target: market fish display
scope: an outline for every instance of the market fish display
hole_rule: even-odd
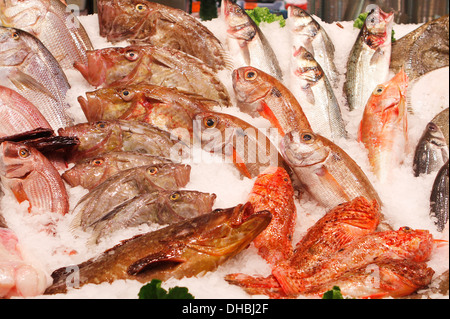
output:
[[[386,82],[388,78],[391,52],[391,34],[393,23],[394,13],[384,13],[378,6],[369,13],[361,30],[351,50],[347,64],[346,79],[344,85],[344,91],[347,98],[348,106],[350,111],[362,108],[366,105],[367,101],[371,94],[378,84]]]
[[[66,214],[69,209],[69,198],[63,181],[58,172],[51,162],[40,152],[33,148],[20,143],[6,141],[0,144],[0,173],[3,186],[11,190],[19,203],[27,200],[29,203],[29,212],[38,213],[45,213]]]
[[[411,82],[417,79],[421,76],[436,69],[449,66],[449,16],[448,14],[436,19],[425,23],[401,38],[396,40],[392,45],[392,49],[390,67],[391,71],[398,73],[403,67]]]
[[[116,152],[110,152],[102,154],[101,155],[80,160],[72,167],[64,172],[61,176],[71,187],[81,186],[86,189],[90,190],[97,186],[113,175],[121,171],[135,167],[149,165],[172,163],[172,161],[166,158],[160,156],[156,156],[135,152],[118,151]]]
[[[70,125],[71,120],[66,111],[68,107],[66,100],[66,94],[70,87],[66,77],[58,62],[45,46],[34,36],[22,30],[11,28],[0,27],[0,73],[4,78],[0,81],[3,85],[15,90],[36,106],[54,130],[64,126]]]
[[[434,220],[438,231],[442,232],[446,226],[448,222],[449,218],[449,161],[447,161],[441,168],[438,172],[434,181],[430,198],[430,215]]]
[[[77,137],[80,141],[80,144],[74,147],[68,155],[68,160],[73,162],[90,157],[113,151],[132,151],[170,158],[174,160],[181,160],[183,155],[179,152],[185,149],[176,147],[178,143],[182,144],[182,142],[167,132],[146,123],[135,121],[117,120],[103,121],[80,123],[74,125],[59,129],[57,133],[61,136]]]
[[[142,224],[152,224],[169,225],[205,214],[211,212],[216,196],[215,194],[204,193],[197,191],[179,190],[175,191],[169,190],[162,190],[143,194],[135,197],[115,207],[110,211],[105,213],[102,217],[92,223],[88,228],[93,230],[92,241],[97,242],[102,238],[110,235],[118,230],[141,225]]]
[[[177,190],[186,185],[190,179],[190,174],[191,166],[183,164],[156,164],[136,167],[122,171],[112,176],[91,190],[80,199],[73,211],[74,217],[72,224],[73,228],[80,227],[84,230],[92,226],[92,224],[102,218],[116,207],[142,194],[158,190]]]
[[[247,211],[252,209],[251,204],[246,204],[227,209],[216,210],[210,213],[160,229],[156,231],[136,236],[117,245],[96,257],[77,265],[75,274],[79,280],[79,285],[75,289],[89,283],[98,284],[104,282],[112,282],[119,279],[131,279],[146,283],[154,278],[162,280],[173,278],[191,277],[205,272],[212,271],[247,247],[250,243],[271,221],[271,214],[267,211],[252,213]],[[69,287],[67,277],[73,274],[73,267],[64,267],[52,272],[53,284],[46,289],[46,294],[65,293]],[[244,214],[250,217],[243,219]]]
[[[297,6],[288,6],[288,14],[287,25],[291,33],[291,40],[294,52],[303,46],[307,51],[311,53],[314,58],[322,69],[332,86],[337,86],[339,73],[334,62],[334,56],[335,48],[332,41],[326,32],[312,16],[304,10]]]
[[[198,20],[184,11],[170,6],[149,1],[131,0],[99,0],[97,4],[98,8],[98,17],[101,36],[106,37],[108,41],[115,42],[126,40],[135,44],[148,44],[180,50],[198,58],[205,62],[208,66],[215,70],[228,69],[232,66],[227,52],[213,33]]]
[[[293,54],[291,58],[291,76],[290,87],[294,89],[301,104],[303,110],[314,132],[315,132],[331,140],[335,141],[340,138],[346,138],[347,134],[342,116],[340,107],[335,95],[331,84],[324,72],[322,68],[312,54],[301,45]]]
[[[426,126],[415,150],[413,166],[415,176],[419,176],[421,174],[429,174],[438,170],[439,170],[449,157],[449,108],[446,108],[435,116]]]
[[[133,84],[146,83],[170,87],[175,87],[180,90],[198,94],[210,99],[218,101],[222,106],[230,106],[230,98],[226,88],[214,71],[202,61],[179,50],[146,45],[132,45],[125,47],[115,47],[87,51],[88,63],[76,63],[75,67],[92,86],[113,87],[118,86],[122,87]]]
[[[387,182],[394,169],[400,165],[405,157],[408,141],[407,107],[406,102],[406,92],[408,84],[408,79],[405,72],[402,70],[387,82],[378,85],[373,92],[368,101],[365,107],[362,119],[360,123],[358,134],[358,141],[363,143],[368,152],[369,161],[374,172],[380,181]]]
[[[280,135],[282,136],[291,131],[299,131],[305,129],[311,129],[310,124],[300,104],[292,93],[283,83],[272,76],[254,67],[246,66],[234,70],[232,75],[234,92],[236,97],[236,103],[241,111],[255,117],[261,116],[269,120],[273,127],[277,128]]]
[[[3,25],[7,27],[12,27],[26,31],[37,37],[51,53],[64,69],[72,69],[74,62],[86,62],[86,51],[93,48],[89,38],[84,28],[77,18],[65,4],[58,0],[30,0],[25,3],[20,0],[5,0],[0,3],[0,19]]]
[[[221,16],[224,16],[226,23],[228,36],[227,41],[229,45],[229,50],[233,56],[241,56],[241,63],[236,67],[247,66],[252,66],[262,70],[281,81],[283,76],[277,57],[268,41],[261,30],[243,8],[231,0],[222,0],[221,9]]]
[[[3,86],[0,86],[0,137],[12,135],[33,130],[39,128],[47,128],[51,129],[50,125],[35,106],[18,93],[15,91]]]

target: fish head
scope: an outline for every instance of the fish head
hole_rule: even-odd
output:
[[[106,37],[109,42],[117,42],[132,37],[138,33],[143,31],[141,27],[148,18],[151,13],[155,12],[155,7],[150,2],[141,0],[99,0],[97,4],[99,21],[99,29],[101,37]]]
[[[319,31],[320,27],[317,22],[313,19],[309,13],[297,6],[292,5],[288,7],[288,18],[287,22],[289,23],[290,28],[294,33],[298,35],[302,35],[313,38]]]
[[[148,46],[135,46],[131,45],[126,47],[117,47],[94,50],[87,50],[86,53],[88,61],[86,65],[79,62],[75,62],[74,66],[90,84],[97,87],[102,85],[109,86],[121,86],[141,82],[145,79],[151,77],[151,71],[146,65],[147,57],[145,51]]]
[[[230,37],[246,41],[250,41],[254,38],[257,33],[257,26],[245,11],[245,10],[235,3],[229,0],[223,0],[222,3],[221,10],[222,16],[224,16],[228,27],[227,32]]]
[[[165,163],[167,164],[162,164],[146,165],[144,168],[144,178],[152,184],[158,188],[171,190],[180,188],[186,186],[190,179],[190,175],[191,167],[190,165],[174,163]]]
[[[50,5],[49,1],[34,1],[12,0],[2,0],[0,3],[0,19],[1,23],[5,26],[13,26],[19,29],[24,29],[33,28],[33,26],[37,26],[39,19],[44,16],[47,12]]]
[[[298,49],[294,49],[293,57],[295,62],[295,67],[293,71],[296,76],[308,82],[309,83],[313,83],[317,82],[324,77],[324,73],[322,69],[315,59],[312,53],[302,46],[301,45]]]
[[[221,152],[226,145],[232,145],[235,128],[227,115],[215,112],[200,112],[194,115],[194,136],[201,142],[203,149],[212,152]]]
[[[266,192],[269,194],[273,192],[278,192],[284,194],[288,192],[293,196],[294,192],[292,184],[290,177],[288,173],[284,168],[280,167],[276,167],[270,166],[265,169],[257,178],[254,184],[254,189],[256,188],[260,191]]]
[[[102,156],[98,156],[93,158],[83,159],[75,164],[73,167],[65,171],[61,176],[70,186],[74,187],[83,184],[86,188],[90,189],[98,183],[108,171],[107,158]],[[85,178],[86,175],[89,178]]]
[[[25,38],[27,33],[23,31],[14,28],[2,27],[0,25],[0,66],[15,66],[19,65],[26,59],[28,55],[32,54],[31,49],[27,43]]]
[[[324,138],[316,134],[309,130],[305,130],[298,132],[288,132],[281,141],[280,146],[281,153],[282,153],[285,160],[293,167],[304,167],[324,162],[331,152],[329,147],[323,142]]]
[[[377,6],[373,6],[365,21],[362,31],[364,38],[364,42],[372,48],[376,48],[382,45],[386,45],[391,43],[391,32],[394,20],[394,12],[386,13]]]
[[[429,259],[433,249],[435,246],[435,242],[432,235],[428,230],[414,229],[405,226],[396,231],[387,231],[383,234],[386,240],[386,244],[400,256],[406,259],[409,259],[418,262],[423,262]]]
[[[33,147],[29,147],[22,143],[7,141],[0,143],[0,174],[6,178],[24,179],[33,171],[40,168],[43,160],[43,155]]]
[[[166,203],[168,208],[169,207],[171,211],[176,212],[185,219],[191,218],[197,216],[211,212],[216,198],[216,194],[206,193],[198,191],[182,190],[177,190],[175,191],[165,191],[159,192],[163,198],[159,201]]]
[[[273,87],[273,81],[269,75],[262,71],[256,68],[250,66],[246,66],[233,70],[232,77],[232,81],[233,87],[236,97],[238,104],[249,104],[257,102],[262,100],[269,94]]]

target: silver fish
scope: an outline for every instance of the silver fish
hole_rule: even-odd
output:
[[[279,80],[282,80],[283,75],[277,58],[270,44],[260,29],[255,23],[241,7],[235,3],[229,0],[222,0],[221,11],[221,15],[224,16],[227,24],[228,39],[228,43],[231,49],[232,54],[235,46],[242,59],[241,66],[253,66],[275,77]]]
[[[69,125],[72,121],[66,111],[68,106],[65,100],[67,92],[70,86],[66,77],[60,66],[53,56],[42,43],[34,36],[24,31],[13,28],[0,27],[0,72],[4,74],[3,85],[15,90],[37,107],[42,114],[54,130]]]
[[[435,219],[435,223],[437,227],[438,231],[442,232],[448,222],[449,218],[449,161],[447,161],[438,172],[433,185],[432,192],[430,198],[430,215]]]
[[[342,116],[340,107],[329,81],[321,66],[310,52],[305,48],[301,46],[294,53],[292,57],[291,76],[291,86],[298,94],[298,99],[301,103],[302,108],[311,125],[313,131],[331,140],[335,140],[338,138],[346,138],[347,134]]]
[[[87,63],[86,51],[93,48],[90,40],[85,30],[75,15],[70,8],[58,0],[2,0],[0,3],[0,19],[3,25],[7,27],[12,27],[24,30],[36,36],[48,49],[64,69],[72,69],[75,61]]]

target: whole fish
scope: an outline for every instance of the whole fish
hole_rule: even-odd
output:
[[[134,0],[99,0],[97,4],[100,32],[101,36],[106,37],[108,41],[115,42],[126,40],[135,44],[151,44],[156,46],[174,48],[185,52],[202,60],[210,67],[215,70],[222,70],[231,67],[230,58],[221,43],[207,27],[203,25],[200,21],[184,11],[166,5],[148,1]]]
[[[269,167],[256,178],[254,185],[247,199],[252,205],[255,211],[268,210],[272,215],[272,221],[262,233],[257,236],[253,242],[259,253],[269,264],[273,266],[282,261],[290,257],[292,253],[292,238],[295,227],[295,223],[297,214],[294,199],[294,189],[289,175],[283,167]]]
[[[27,200],[29,203],[29,212],[55,213],[64,215],[69,211],[69,204],[68,195],[63,181],[57,170],[45,156],[35,149],[20,143],[6,141],[0,144],[0,174],[3,185],[11,190],[19,203]]]
[[[244,9],[234,2],[230,0],[222,0],[221,9],[221,15],[225,19],[227,27],[229,50],[234,58],[237,59],[240,57],[238,66],[252,66],[262,70],[281,81],[283,76],[277,57],[269,42],[261,30],[245,11]]]
[[[62,68],[67,69],[73,68],[74,62],[86,62],[86,51],[93,48],[89,38],[84,28],[70,8],[58,0],[30,0],[25,2],[21,0],[5,0],[0,2],[0,19],[3,25],[7,27],[12,27],[26,31],[32,34],[38,38],[58,61]]]
[[[391,53],[391,35],[394,13],[385,14],[378,6],[369,13],[352,49],[347,64],[346,80],[344,84],[344,90],[350,111],[364,107],[371,94],[378,84],[383,83],[387,80],[389,73],[389,65]]]
[[[421,174],[430,174],[431,172],[435,172],[440,169],[449,158],[449,127],[448,123],[449,119],[449,109],[446,108],[434,117],[427,125],[416,147],[414,157],[413,168],[415,177]]]
[[[435,221],[438,231],[442,232],[448,222],[449,218],[449,161],[447,160],[446,164],[444,164],[438,172],[434,181],[430,198],[430,215]]]
[[[30,102],[21,95],[15,91],[3,86],[0,86],[0,137],[8,136],[33,130],[39,128],[46,128],[51,129],[50,125],[37,108]]]
[[[331,255],[342,249],[358,238],[375,231],[378,225],[380,217],[379,206],[375,200],[371,202],[363,197],[358,197],[353,200],[337,206],[328,212],[314,224],[297,244],[293,252],[283,260],[279,260],[277,264],[272,264],[273,270],[280,265],[288,265],[296,269],[300,277],[307,277],[311,275],[329,259]],[[265,278],[252,277],[240,274],[231,274],[224,277],[228,282],[242,287],[251,294],[266,294],[273,298],[280,298],[286,297],[276,279],[272,276]]]
[[[22,30],[11,28],[0,27],[0,71],[4,74],[3,85],[8,87],[16,91],[36,106],[54,130],[64,126],[70,125],[71,119],[67,113],[68,104],[66,102],[66,94],[70,86],[64,73],[57,61],[47,49],[36,37]]]
[[[194,115],[194,143],[199,142],[203,150],[219,156],[224,163],[232,163],[239,171],[242,176],[249,178],[255,177],[262,173],[267,167],[278,166],[288,168],[277,148],[265,134],[250,124],[237,117],[231,115],[215,112],[203,112]]]
[[[262,116],[270,121],[273,127],[276,127],[281,136],[291,131],[299,131],[303,129],[311,129],[310,123],[304,113],[300,104],[294,95],[283,83],[272,76],[254,67],[246,66],[234,70],[232,75],[233,81],[233,87],[236,97],[236,103],[240,110],[254,117]]]
[[[331,85],[322,68],[317,62],[311,53],[301,46],[293,54],[291,58],[291,79],[290,84],[293,89],[298,95],[298,100],[301,101],[302,108],[312,127],[313,131],[331,140],[335,140],[339,138],[346,138],[347,134],[342,116],[340,107]]]
[[[114,47],[87,51],[88,63],[76,63],[75,67],[92,86],[114,87],[118,86],[122,87],[134,84],[147,83],[169,87],[175,87],[183,91],[195,93],[210,99],[218,101],[222,106],[230,106],[230,98],[226,88],[214,71],[202,61],[179,50],[146,45],[132,45],[125,47]]]
[[[310,276],[306,277],[302,277],[298,274],[298,270],[290,266],[285,266],[281,265],[272,271],[272,273],[280,284],[284,292],[289,296],[293,296],[303,293],[312,293],[319,287],[324,284],[337,280],[349,271],[369,266],[379,261],[391,260],[395,261],[408,260],[415,263],[421,263],[426,261],[430,258],[434,245],[434,241],[432,235],[426,230],[414,230],[408,227],[403,227],[398,230],[382,231],[370,233],[351,242],[351,244],[336,252],[318,269]]]
[[[151,224],[156,223],[162,225],[168,225],[211,212],[216,195],[203,192],[182,190],[176,191],[161,190],[143,194],[135,197],[114,208],[92,223],[89,228],[93,230],[92,240],[96,242],[116,231],[124,228],[138,226],[142,224]]]
[[[123,87],[99,89],[95,91],[86,93],[87,99],[80,96],[78,100],[89,122],[101,120],[119,119],[143,121],[175,134],[176,129],[180,127],[187,128],[191,135],[193,131],[193,123],[192,119],[194,114],[204,111],[210,111],[221,105],[216,101],[207,99],[198,95],[180,91],[178,89],[148,84],[140,84]]]
[[[293,170],[305,188],[316,201],[327,209],[331,209],[342,203],[350,201],[357,197],[362,196],[371,201],[375,200],[381,205],[379,197],[366,175],[351,157],[337,145],[325,138],[310,131],[304,131],[300,133],[292,132],[285,135],[281,142],[280,148],[284,158],[288,164]]]
[[[61,136],[79,137],[80,144],[74,147],[68,155],[68,160],[72,162],[76,162],[81,159],[95,156],[112,151],[133,151],[175,159],[180,159],[179,149],[174,150],[174,146],[182,142],[167,132],[146,123],[134,121],[118,120],[107,120],[89,123],[79,123],[75,125],[59,129],[57,133]]]
[[[374,172],[380,181],[387,182],[394,169],[398,167],[404,159],[408,144],[407,125],[406,91],[408,84],[408,79],[405,72],[402,70],[388,81],[377,86],[370,97],[365,107],[362,119],[360,123],[358,135],[358,141],[363,143],[368,152],[369,161]]]
[[[190,178],[190,166],[182,164],[156,164],[136,167],[122,171],[112,176],[91,190],[79,200],[73,211],[75,216],[72,222],[72,228],[80,227],[85,230],[102,217],[119,205],[139,195],[157,190],[177,190],[182,187],[186,186]]]
[[[312,16],[304,10],[297,6],[289,6],[287,24],[291,34],[292,44],[294,51],[302,47],[312,54],[315,60],[319,64],[332,86],[336,86],[338,83],[338,78],[339,74],[336,67],[334,60],[335,47],[332,41],[326,32]]]
[[[68,276],[77,275],[79,286],[90,283],[112,282],[119,279],[129,279],[147,282],[154,278],[161,280],[194,276],[204,272],[215,270],[218,266],[245,249],[256,236],[270,223],[271,217],[270,213],[265,211],[250,214],[246,211],[252,209],[251,205],[247,204],[227,209],[217,210],[189,220],[165,227],[156,231],[136,236],[119,244],[96,257],[80,264],[73,268],[64,267],[52,272],[53,284],[46,289],[46,294],[65,293],[70,286]],[[242,218],[243,214],[250,215],[246,220]]]
[[[139,166],[161,164],[172,163],[172,161],[163,157],[134,152],[117,151],[119,152],[109,152],[101,155],[80,160],[71,168],[65,171],[61,176],[71,187],[81,186],[86,189],[90,190],[97,186],[108,178],[117,173],[124,170]]]
[[[449,15],[447,14],[437,19],[427,22],[396,41],[392,45],[390,68],[396,74],[400,69],[404,68],[411,82],[423,75],[436,69],[449,66]]]

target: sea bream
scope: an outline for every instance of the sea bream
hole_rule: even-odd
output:
[[[202,61],[179,50],[147,45],[132,45],[124,47],[114,47],[87,51],[88,63],[76,63],[75,67],[92,86],[99,87],[122,87],[134,84],[145,83],[170,87],[175,87],[180,90],[194,93],[219,102],[222,106],[231,106],[230,98],[227,89],[215,72]]]
[[[231,0],[222,0],[221,9],[221,16],[223,16],[226,22],[227,28],[229,50],[234,57],[241,62],[235,67],[248,66],[252,66],[262,70],[281,81],[284,78],[276,55],[269,42],[261,30],[243,8]]]
[[[44,293],[49,294],[64,293],[71,288],[77,288],[89,283],[99,284],[103,282],[111,282],[121,279],[137,280],[144,283],[148,282],[152,279],[166,280],[170,278],[179,278],[195,276],[205,272],[212,271],[247,247],[256,236],[267,227],[271,219],[271,214],[267,211],[252,213],[247,211],[252,209],[250,203],[226,209],[219,209],[207,214],[171,225],[155,231],[133,237],[126,240],[97,256],[73,267],[64,267],[52,272],[53,283]],[[71,276],[77,276],[77,287],[70,284]],[[250,217],[243,219],[244,214]]]
[[[297,98],[301,103],[302,108],[314,132],[315,132],[331,140],[335,141],[340,138],[346,138],[347,134],[342,116],[340,107],[330,82],[320,65],[312,54],[302,46],[293,52],[291,59],[291,71],[290,86],[293,91],[297,93]]]
[[[162,4],[149,1],[135,0],[99,0],[97,4],[98,8],[98,18],[101,36],[106,37],[108,41],[115,42],[126,40],[134,44],[151,44],[160,47],[166,47],[180,50],[198,58],[214,70],[231,69],[231,60],[221,43],[212,32],[197,19],[185,11]]]
[[[72,121],[67,112],[66,94],[70,87],[67,79],[62,69],[51,53],[47,49],[35,36],[22,30],[12,28],[0,27],[0,73],[4,76],[0,81],[3,85],[16,91],[36,106],[55,131],[62,126],[70,125]]]
[[[0,2],[0,19],[3,25],[7,27],[12,27],[26,31],[37,37],[51,53],[64,69],[72,69],[74,62],[81,62],[86,63],[86,51],[93,48],[90,40],[84,28],[70,8],[59,0],[4,0]]]
[[[291,39],[294,52],[301,47],[303,47],[312,54],[315,60],[320,66],[333,87],[337,87],[339,74],[334,61],[335,46],[323,27],[308,13],[304,10],[297,6],[293,5],[288,7],[288,13],[287,26],[289,29],[292,36]]]
[[[370,11],[358,36],[351,50],[347,64],[346,79],[344,85],[344,92],[347,98],[348,106],[350,111],[363,108],[366,104],[369,97],[378,84],[386,82],[388,80],[391,51],[391,34],[393,23],[394,13],[385,13],[377,6]]]

